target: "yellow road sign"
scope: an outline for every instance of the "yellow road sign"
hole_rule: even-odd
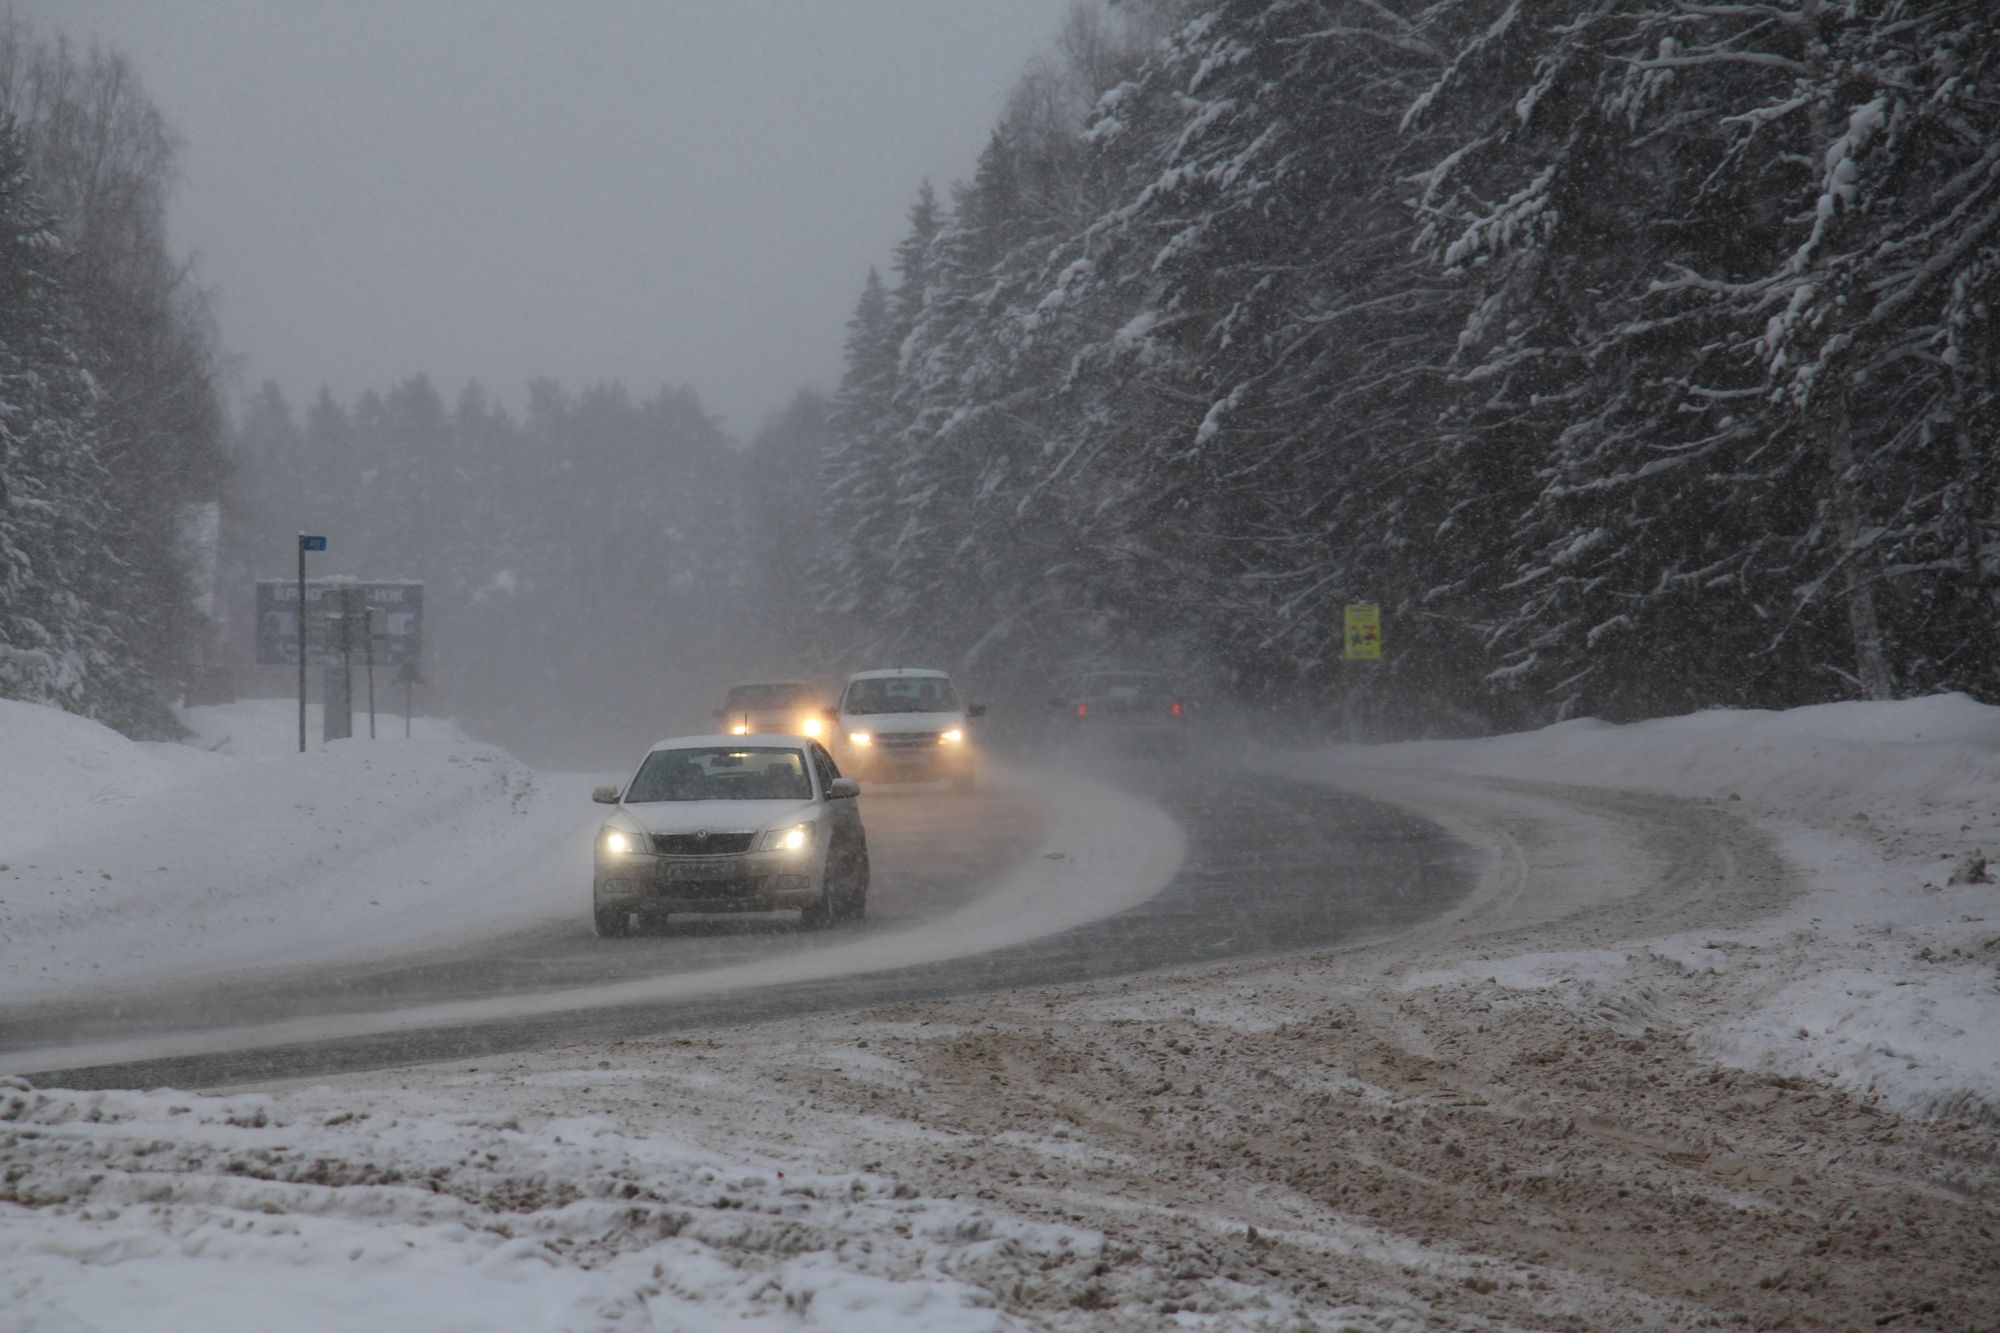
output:
[[[1379,660],[1382,655],[1381,616],[1379,606],[1372,604],[1356,604],[1345,607],[1345,658],[1352,660]]]

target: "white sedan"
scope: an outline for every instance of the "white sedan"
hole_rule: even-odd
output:
[[[635,916],[657,924],[673,913],[757,912],[796,909],[809,929],[863,917],[870,870],[865,833],[858,810],[858,784],[841,776],[826,749],[810,737],[762,734],[753,738],[704,735],[663,741],[653,746],[623,789],[607,786],[596,788],[594,800],[616,806],[596,834],[593,903],[597,934],[610,937],[628,934]]]

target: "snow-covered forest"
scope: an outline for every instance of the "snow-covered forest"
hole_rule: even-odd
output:
[[[86,54],[0,15],[0,696],[56,704],[144,737],[173,734],[172,704],[213,658],[205,560],[223,475],[217,349],[203,294],[165,242],[164,207],[174,171],[175,140],[123,57],[93,49]]]
[[[1171,643],[1251,693],[1348,692],[1408,721],[1451,715],[1480,724],[1964,689],[1991,696],[2000,682],[2000,502],[1992,307],[2000,263],[2000,53],[1991,6],[1973,1],[1233,0],[1177,7],[1185,22],[1151,50],[1079,18],[1051,66],[1031,72],[967,184],[916,199],[893,275],[870,278],[855,309],[830,472],[835,577],[823,595],[877,643],[990,662]],[[1350,601],[1382,604],[1389,652],[1381,668],[1341,669],[1341,610]]]
[[[0,29],[0,487],[0,694],[56,702],[142,732],[170,727],[166,707],[224,641],[240,654],[251,580],[284,576],[302,522],[340,534],[316,573],[427,580],[427,678],[476,727],[555,695],[630,702],[663,682],[918,658],[990,681],[1039,680],[1094,660],[1166,661],[1215,694],[1339,703],[1399,730],[1484,730],[1588,713],[1612,718],[1954,690],[2000,696],[2000,460],[1992,306],[2000,272],[2000,24],[1984,0],[1130,0],[1083,7],[1022,76],[968,180],[918,190],[890,266],[860,284],[840,385],[805,391],[743,446],[686,389],[534,384],[514,412],[476,385],[441,391],[422,375],[350,399],[290,404],[274,385],[248,395],[224,446],[203,297],[160,240],[174,142],[122,60]],[[1386,661],[1342,661],[1343,607],[1383,607]],[[219,569],[211,590],[191,539],[220,508]]]

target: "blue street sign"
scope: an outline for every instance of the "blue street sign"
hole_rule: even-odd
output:
[[[316,536],[302,535],[300,539],[302,549],[306,551],[323,551],[327,549],[327,538],[323,536]]]

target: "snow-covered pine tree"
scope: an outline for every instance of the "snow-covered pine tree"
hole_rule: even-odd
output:
[[[75,312],[75,350],[98,388],[93,424],[109,483],[99,500],[107,546],[125,563],[105,591],[119,620],[122,663],[96,701],[98,716],[135,735],[167,736],[179,729],[170,709],[182,685],[212,653],[212,626],[198,608],[209,589],[196,586],[195,519],[219,498],[225,465],[215,333],[191,265],[170,255],[166,241],[165,201],[175,178],[175,137],[122,55],[41,37],[23,19],[0,19],[0,107],[16,116],[31,169],[62,241],[62,278]]]
[[[1413,687],[1441,693],[1472,638],[1451,605],[1422,606],[1422,593],[1442,582],[1433,534],[1450,506],[1437,495],[1438,342],[1452,295],[1408,255],[1409,224],[1398,203],[1397,124],[1411,87],[1434,75],[1441,60],[1394,5],[1301,3],[1213,5],[1166,44],[1139,76],[1105,96],[1090,135],[1104,152],[1124,158],[1125,191],[1092,226],[1081,261],[1050,300],[1068,311],[1103,311],[1076,365],[1102,392],[1092,414],[1105,438],[1090,454],[1106,487],[1128,491],[1117,512],[1134,519],[1121,545],[1146,555],[1128,566],[1126,595],[1199,627],[1198,636],[1249,690],[1326,689],[1335,679]],[[1339,672],[1342,607],[1361,600],[1391,603],[1403,645],[1385,671]]]
[[[885,589],[888,550],[895,533],[893,443],[897,430],[894,406],[901,334],[880,274],[871,268],[847,330],[844,376],[831,406],[831,434],[819,469],[826,496],[826,558],[815,579],[819,605],[836,640],[865,655],[880,614],[880,599]]]
[[[1796,162],[1787,235],[1749,289],[1758,351],[1771,375],[1772,408],[1787,428],[1783,439],[1820,478],[1818,519],[1799,540],[1802,594],[1793,616],[1804,622],[1845,621],[1854,687],[1870,697],[1956,687],[2000,697],[2000,493],[1992,307],[2000,292],[2000,24],[1987,4],[1890,1],[1860,7],[1801,0],[1786,8],[1767,47],[1788,62],[1747,114],[1780,131]],[[1746,16],[1717,15],[1710,42],[1743,46],[1751,34]]]
[[[97,716],[120,699],[116,676],[126,665],[117,617],[99,598],[105,580],[124,568],[100,522],[107,479],[98,458],[93,416],[96,393],[75,352],[76,326],[57,262],[61,244],[32,184],[21,139],[12,120],[0,115],[0,697],[29,700]]]
[[[1461,337],[1460,408],[1478,434],[1511,433],[1540,469],[1540,490],[1521,512],[1496,613],[1497,679],[1527,686],[1556,710],[1631,715],[1723,702],[1789,703],[1854,691],[1880,696],[1907,672],[1900,658],[1948,665],[1931,679],[1973,684],[1991,626],[1992,566],[1973,521],[1943,515],[1991,513],[1981,464],[1954,425],[1990,405],[1944,354],[1990,288],[1990,105],[1971,89],[1990,79],[1991,20],[1972,6],[1651,3],[1524,6],[1471,1],[1433,7],[1432,24],[1461,34],[1448,72],[1412,106],[1413,121],[1452,128],[1456,139],[1427,175],[1425,238],[1431,254],[1478,285],[1483,301]]]

